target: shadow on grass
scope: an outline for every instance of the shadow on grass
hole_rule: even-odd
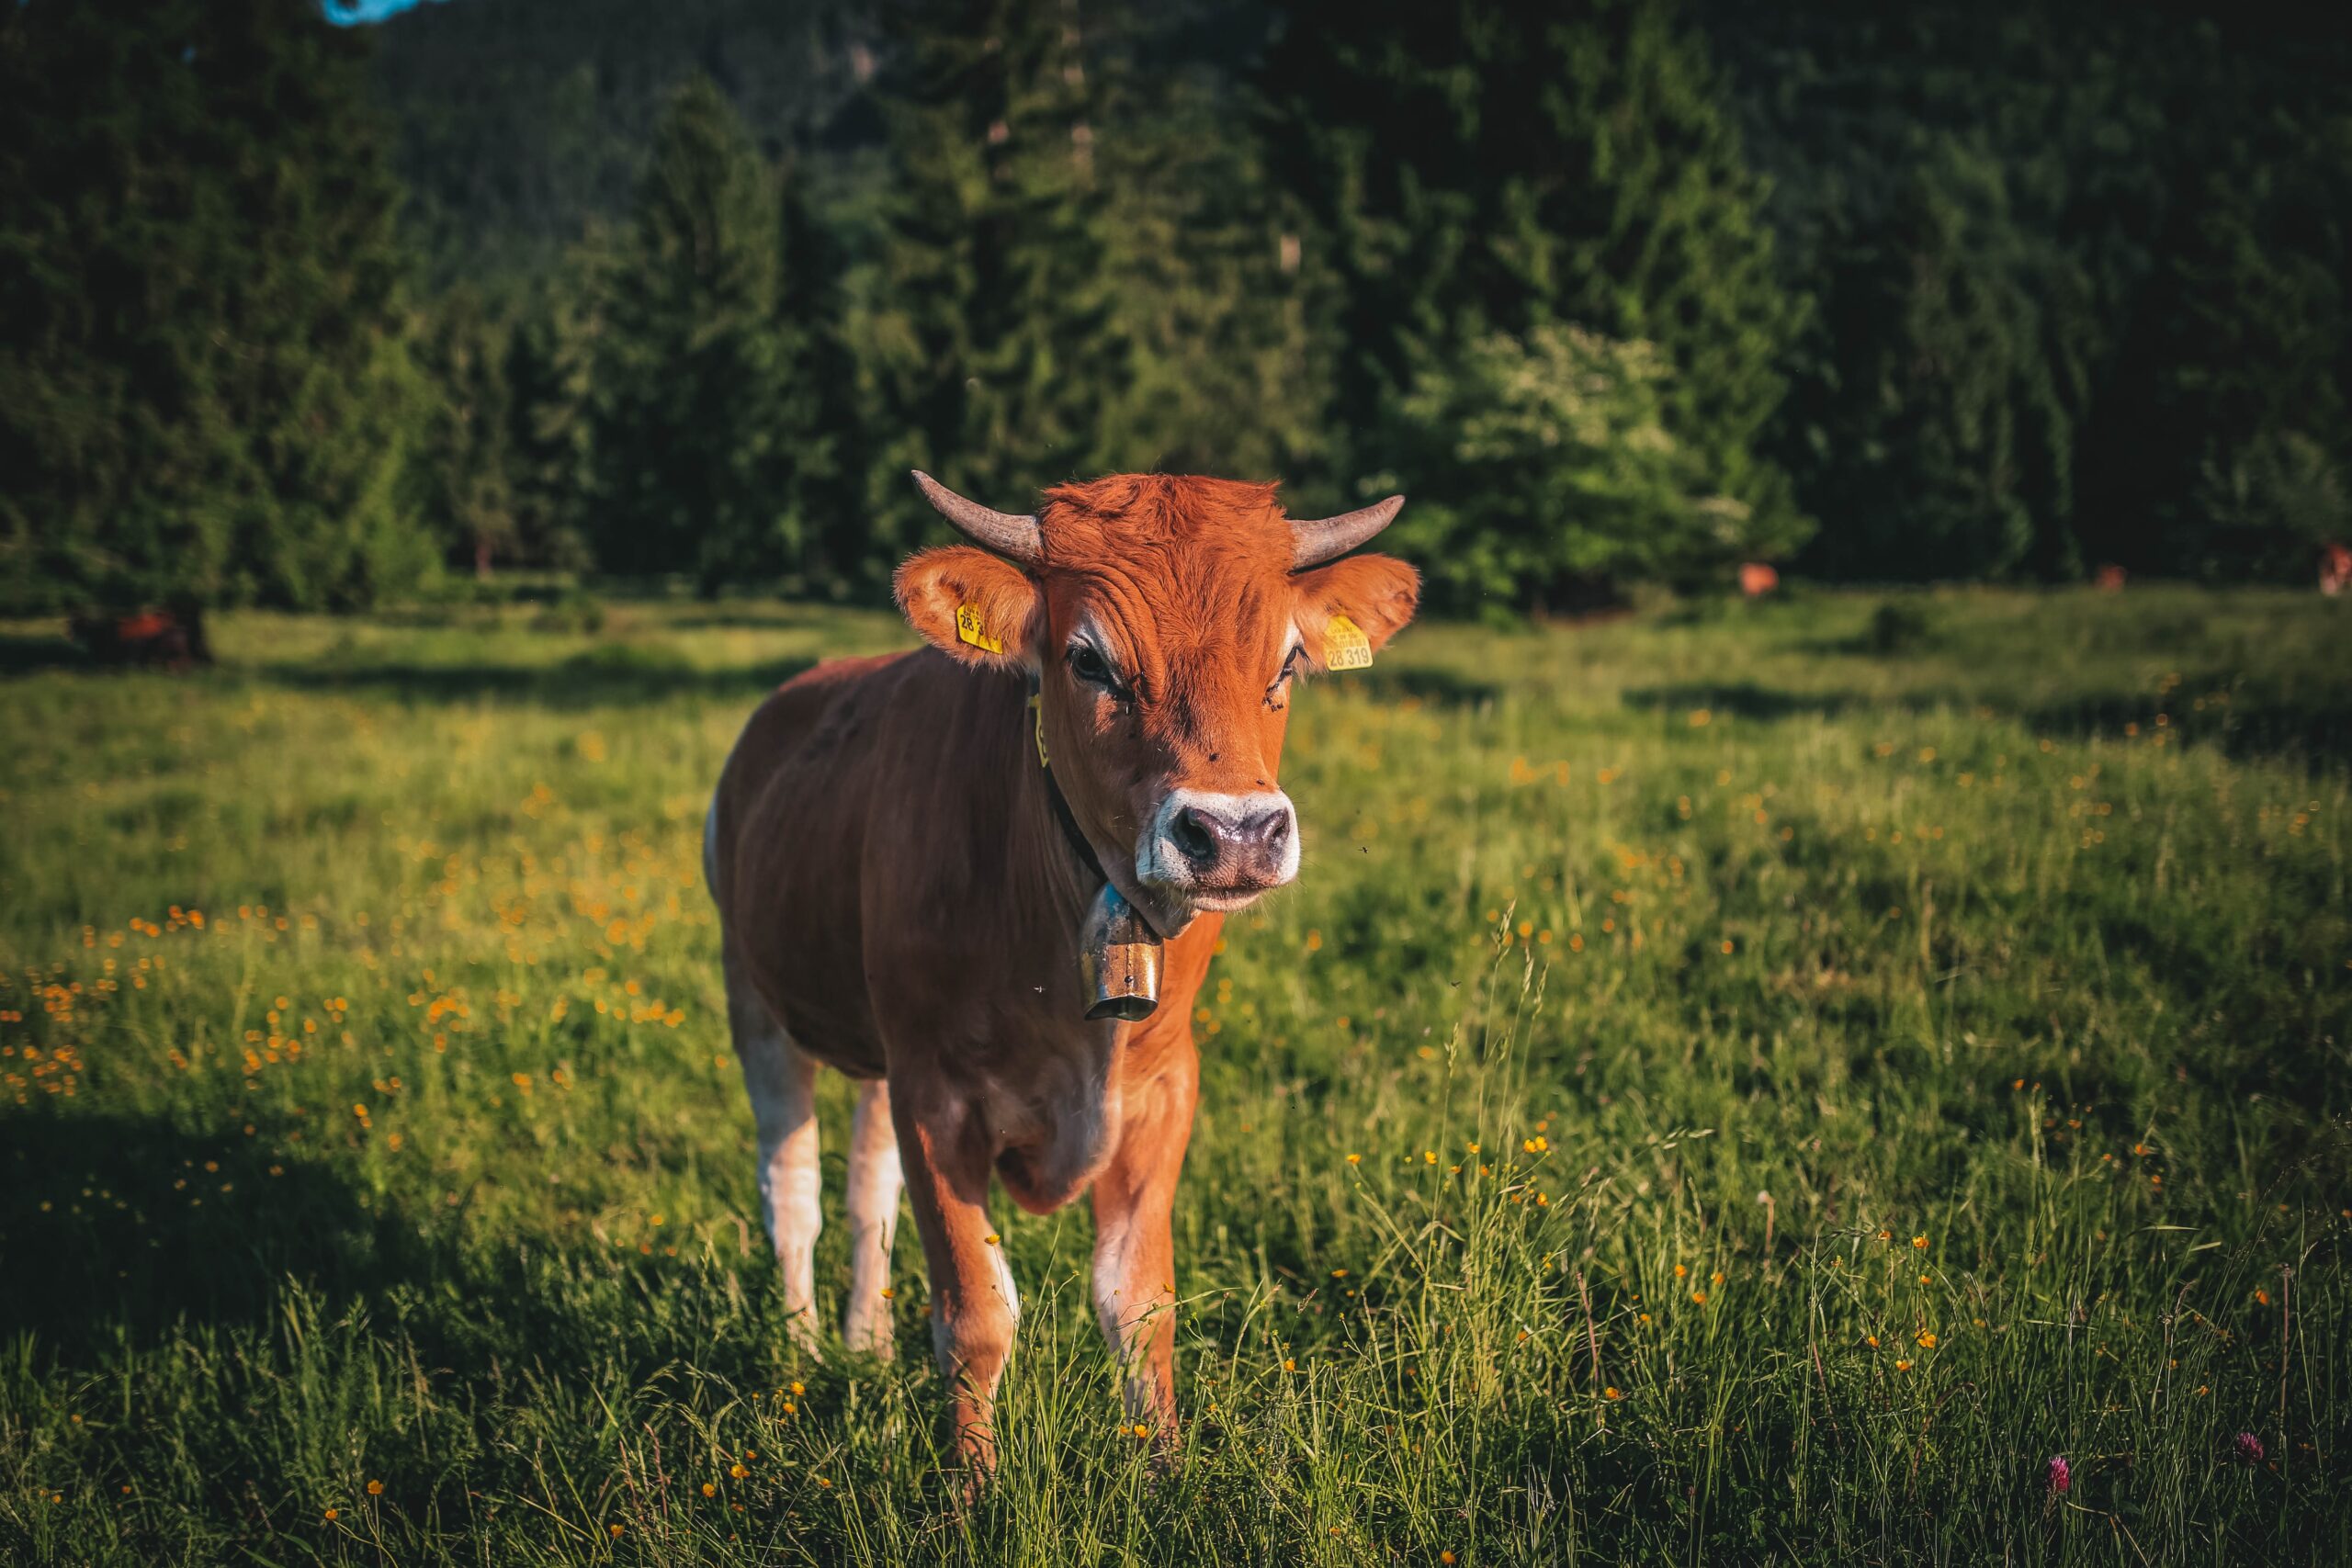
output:
[[[1993,692],[1923,691],[1872,696],[1841,691],[1808,692],[1778,689],[1751,682],[1679,684],[1627,691],[1622,699],[1628,709],[1672,713],[1703,711],[1769,723],[1807,716],[1833,717],[1874,707],[1908,714],[1983,709],[2022,725],[2034,735],[2067,741],[2154,735],[2162,713],[2172,734],[2182,743],[2213,745],[2233,759],[2282,761],[2317,769],[2352,764],[2352,687],[2291,694],[2255,683],[2240,684],[2228,703],[2199,709],[2179,695],[2168,701],[2139,693],[2088,693],[2059,702],[2030,705],[2006,702]],[[2205,683],[2219,687],[2230,682],[2219,675]]]
[[[1809,693],[1778,690],[1749,682],[1731,683],[1686,683],[1629,690],[1622,695],[1624,705],[1634,710],[1681,713],[1703,710],[1747,719],[1775,721],[1802,716],[1832,716],[1856,707],[1868,705],[1868,700],[1848,692]]]
[[[684,611],[666,617],[662,625],[675,630],[743,630],[770,632],[803,629],[822,626],[841,609],[857,606],[813,605],[778,600],[763,607],[719,608]]]
[[[1378,700],[1392,701],[1409,698],[1441,706],[1476,709],[1487,706],[1502,694],[1501,685],[1438,666],[1387,665],[1351,678],[1365,692]]]
[[[62,628],[53,635],[0,634],[0,679],[26,676],[53,670],[79,670],[96,668],[87,653],[65,636]]]
[[[395,660],[249,669],[251,678],[289,689],[315,693],[362,694],[415,704],[512,703],[565,711],[616,705],[639,705],[696,697],[754,699],[818,663],[817,659],[802,658],[718,668],[703,668],[668,651],[607,644],[553,664],[441,663]]]
[[[84,1370],[120,1364],[122,1354],[186,1340],[191,1332],[269,1330],[299,1296],[319,1302],[332,1318],[357,1309],[397,1330],[432,1365],[461,1380],[497,1379],[502,1366],[621,1364],[635,1380],[690,1359],[749,1386],[775,1379],[772,1358],[785,1348],[779,1277],[760,1247],[689,1260],[614,1254],[586,1239],[503,1245],[469,1237],[462,1209],[368,1190],[321,1161],[233,1123],[195,1132],[164,1118],[120,1114],[46,1114],[38,1110],[0,1121],[0,1344],[28,1335],[44,1360]]]
[[[398,1279],[432,1277],[435,1249],[385,1205],[315,1163],[278,1154],[239,1126],[192,1134],[160,1119],[115,1114],[46,1115],[34,1111],[0,1125],[0,1335],[30,1332],[48,1348],[77,1361],[125,1338],[146,1343],[182,1321],[215,1325],[252,1322],[269,1313],[291,1278],[337,1296],[373,1290]]]
[[[2097,694],[2037,707],[2018,715],[2034,732],[2056,738],[2079,738],[2089,735],[2124,736],[2135,726],[2142,736],[2154,733],[2160,712],[2182,740],[2217,745],[2233,758],[2280,760],[2313,767],[2352,764],[2352,688],[2298,695],[2241,685],[2228,704],[2200,711],[2177,696],[2168,702],[2140,694]]]

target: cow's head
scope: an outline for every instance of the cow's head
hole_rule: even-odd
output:
[[[931,549],[908,559],[896,575],[897,596],[913,626],[939,650],[968,665],[1028,671],[1037,679],[1053,773],[1111,882],[1165,935],[1174,935],[1199,911],[1232,911],[1295,877],[1301,851],[1295,814],[1277,774],[1295,676],[1324,667],[1330,648],[1348,646],[1345,618],[1375,650],[1412,617],[1419,573],[1399,560],[1377,556],[1335,558],[1372,537],[1397,513],[1401,497],[1319,522],[1286,518],[1271,485],[1159,475],[1120,476],[1053,489],[1035,515],[1000,513],[954,494],[919,472],[914,478],[933,504],[978,547]]]

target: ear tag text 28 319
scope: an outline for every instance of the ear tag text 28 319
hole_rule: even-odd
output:
[[[1003,654],[1004,649],[1001,640],[988,634],[982,615],[978,606],[968,604],[958,606],[955,615],[958,640],[992,654]]]
[[[1345,615],[1332,615],[1326,626],[1324,664],[1328,671],[1340,671],[1368,668],[1373,661],[1371,644],[1365,633]]]

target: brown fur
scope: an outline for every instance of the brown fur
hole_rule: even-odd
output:
[[[1275,685],[1295,624],[1313,665],[1329,615],[1347,614],[1378,647],[1411,618],[1419,578],[1402,562],[1365,556],[1293,574],[1289,527],[1270,486],[1164,476],[1120,476],[1052,490],[1040,514],[1046,558],[1035,573],[962,546],[914,556],[896,577],[900,605],[929,646],[915,652],[822,665],[782,687],[754,714],[723,773],[712,817],[714,889],[731,957],[798,1050],[857,1077],[888,1077],[892,1120],[928,1264],[941,1364],[959,1383],[955,1413],[967,1456],[987,1462],[989,1400],[1013,1334],[984,1206],[992,1172],[1024,1210],[1045,1213],[1092,1187],[1098,1224],[1097,1299],[1113,1342],[1128,1359],[1130,1401],[1173,1440],[1171,1201],[1193,1117],[1199,1072],[1190,1018],[1223,921],[1136,883],[1136,836],[1169,788],[1241,792],[1275,788],[1290,694]],[[1095,881],[1061,835],[1034,748],[1025,675],[1038,671],[1053,773],[1105,873],[1169,936],[1159,1010],[1135,1025],[1084,1022],[1074,942]],[[1063,647],[1081,619],[1092,624],[1132,682],[1133,705],[1116,702],[1071,674]],[[978,605],[1001,655],[958,640],[957,606]]]

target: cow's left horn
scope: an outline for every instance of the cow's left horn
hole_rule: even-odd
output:
[[[1358,510],[1319,520],[1291,520],[1294,540],[1293,570],[1301,570],[1328,561],[1368,541],[1391,523],[1406,502],[1403,496],[1396,495]]]
[[[912,478],[929,502],[966,537],[1022,565],[1034,567],[1043,559],[1042,531],[1035,514],[1012,514],[995,511],[956,494],[921,470],[912,470]]]

